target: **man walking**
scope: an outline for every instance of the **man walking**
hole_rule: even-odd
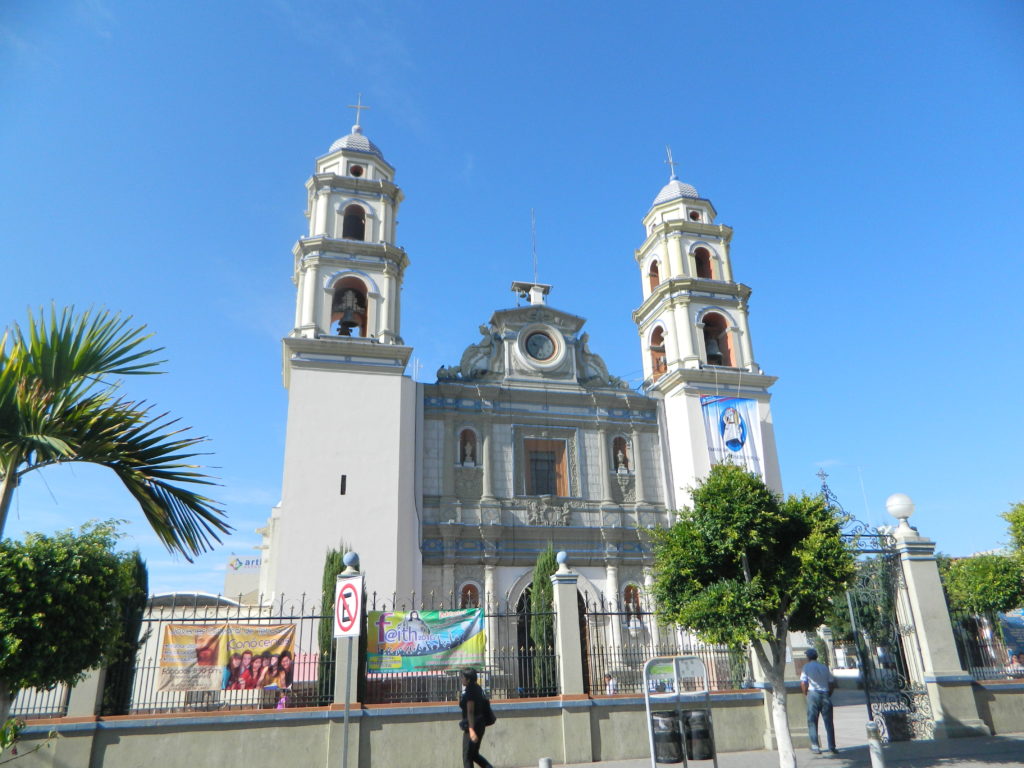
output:
[[[817,754],[821,751],[818,738],[818,719],[819,713],[824,721],[828,750],[832,754],[838,754],[835,743],[835,739],[831,695],[835,687],[835,679],[830,669],[825,665],[817,661],[818,655],[816,649],[810,648],[805,651],[808,662],[804,667],[800,678],[801,688],[807,699],[808,732],[811,752]]]

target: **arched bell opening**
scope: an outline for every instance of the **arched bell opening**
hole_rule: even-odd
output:
[[[365,337],[367,332],[367,294],[366,287],[360,279],[353,277],[346,277],[337,283],[332,294],[331,322],[332,326],[337,323],[336,330],[338,335]]]
[[[366,211],[361,205],[354,203],[347,206],[343,212],[342,239],[365,241],[366,217]]]
[[[728,324],[724,317],[716,313],[708,313],[703,317],[706,360],[709,365],[728,366],[733,366],[733,356],[729,341]]]
[[[712,260],[710,252],[705,247],[699,247],[693,253],[697,278],[713,279]]]
[[[652,261],[648,272],[649,288],[652,292],[660,285],[660,269],[657,261]]]
[[[666,372],[667,368],[665,354],[664,330],[658,325],[651,334],[649,350],[652,368],[652,380],[656,381]]]

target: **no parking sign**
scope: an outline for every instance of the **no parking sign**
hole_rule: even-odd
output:
[[[361,633],[360,618],[362,610],[363,576],[354,576],[348,578],[338,579],[336,588],[334,622],[334,638],[351,637],[358,637]]]

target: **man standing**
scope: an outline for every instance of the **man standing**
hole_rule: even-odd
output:
[[[828,750],[832,754],[838,754],[835,743],[835,739],[831,695],[835,687],[835,679],[829,667],[817,661],[818,655],[816,649],[810,648],[805,651],[808,662],[804,667],[800,678],[801,688],[807,699],[808,732],[811,752],[817,755],[820,751],[818,736],[818,719],[819,713],[824,721]]]

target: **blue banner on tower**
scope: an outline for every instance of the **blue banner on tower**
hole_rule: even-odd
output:
[[[763,477],[764,473],[760,450],[761,440],[757,401],[752,399],[721,396],[701,396],[701,401],[709,452],[712,464],[735,464]]]

